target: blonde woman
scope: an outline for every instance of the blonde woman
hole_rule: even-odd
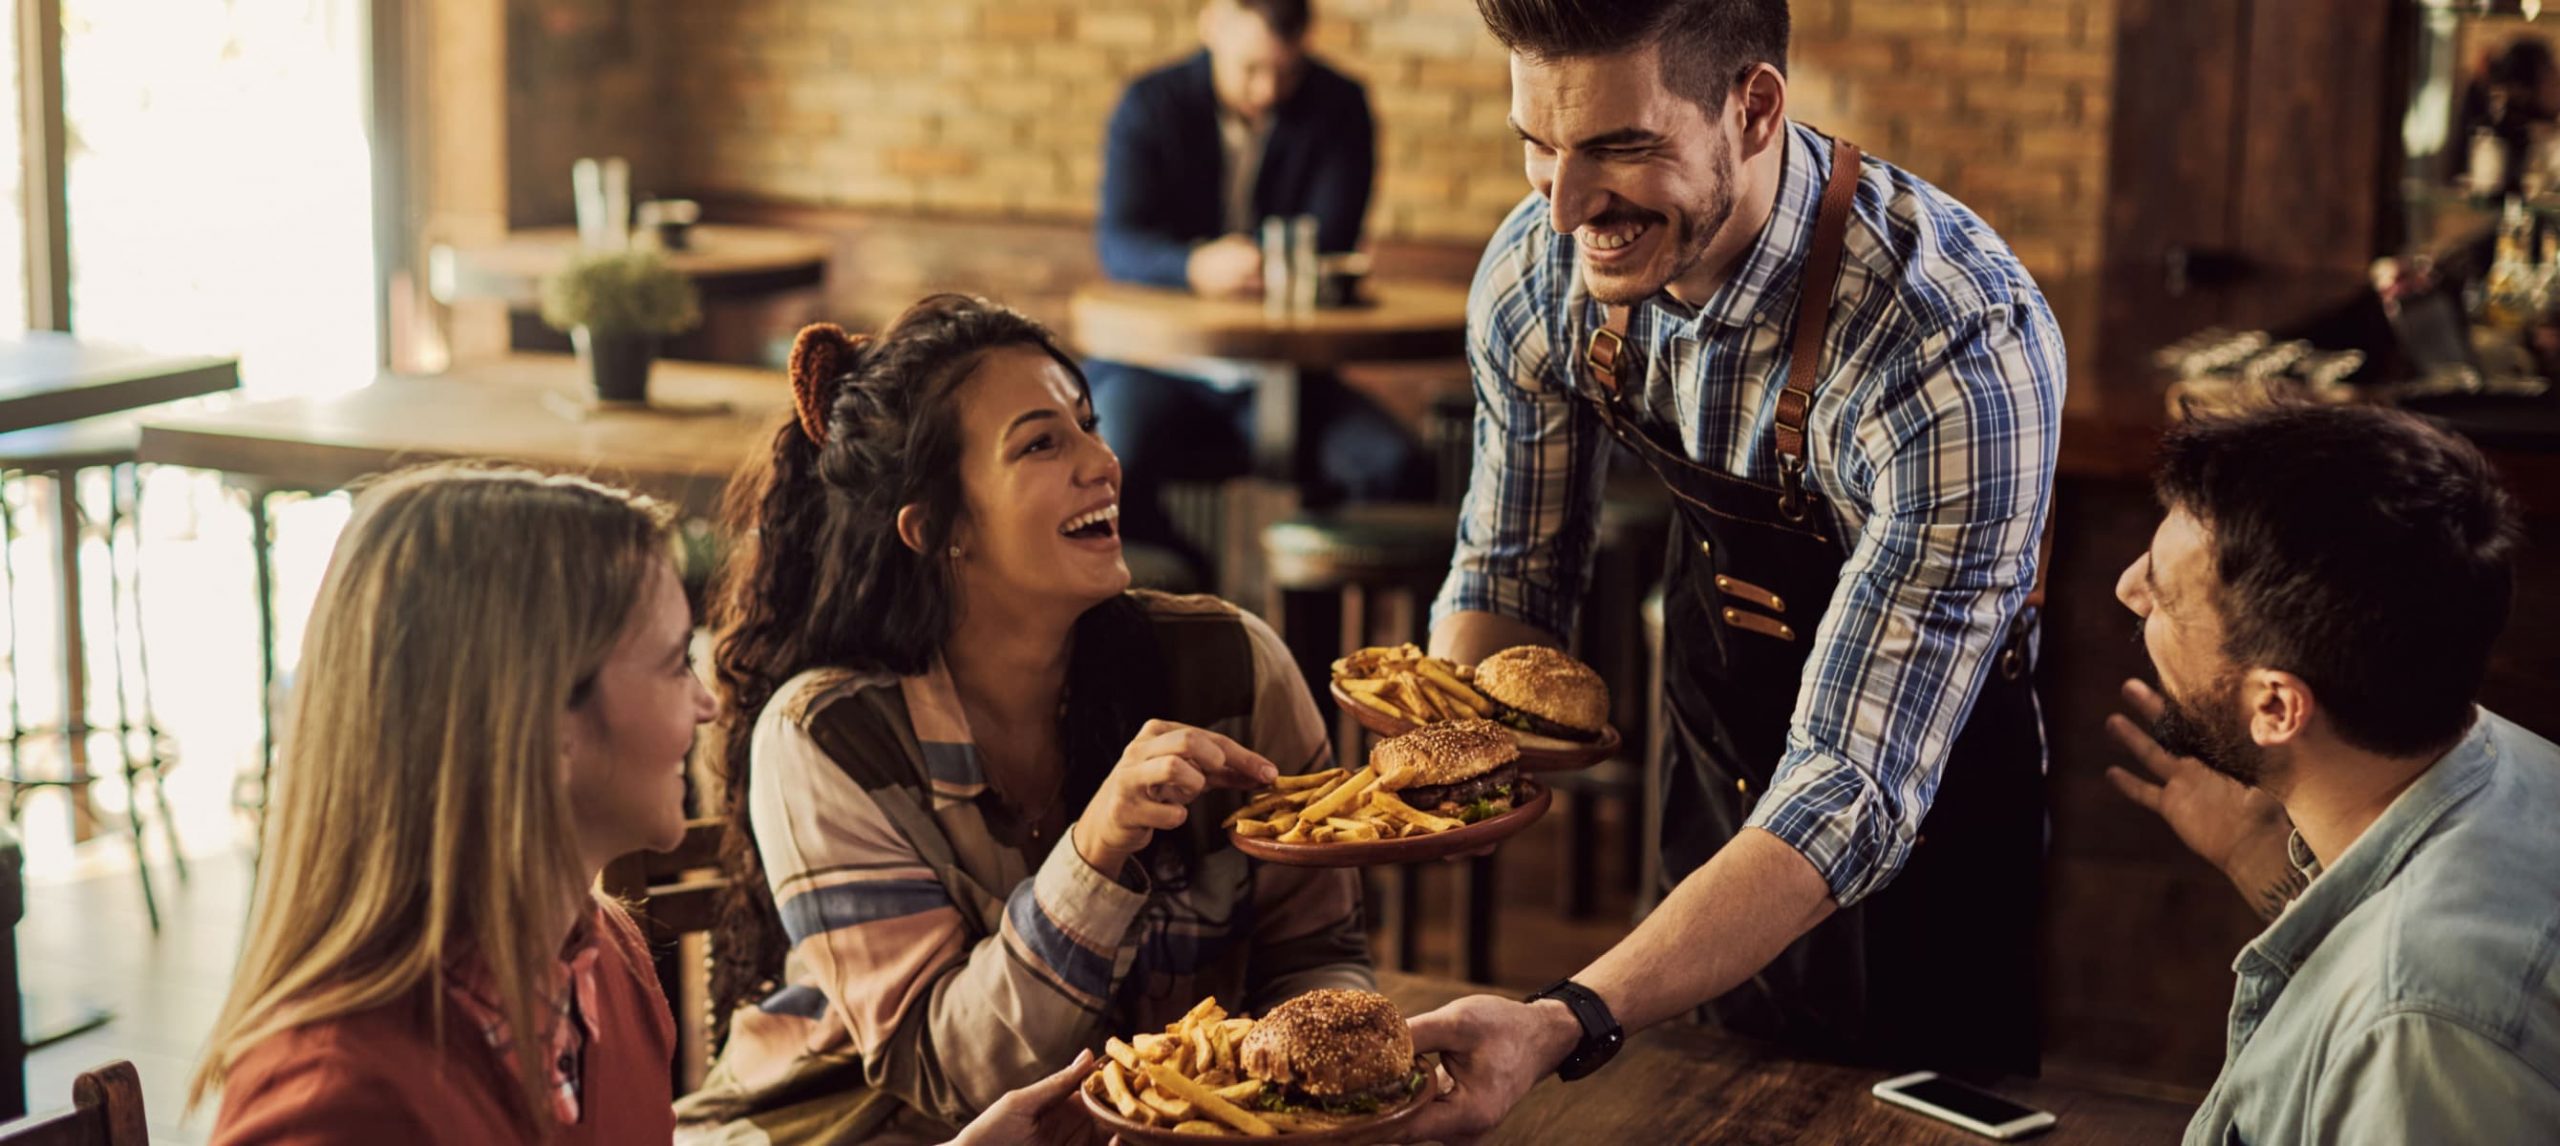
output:
[[[591,890],[608,859],[681,840],[684,759],[714,703],[690,666],[691,619],[678,582],[665,515],[646,501],[581,479],[443,465],[394,475],[364,491],[334,555],[313,614],[267,827],[266,855],[246,950],[189,1101],[222,1091],[215,1143],[649,1143],[669,1140],[673,1027],[641,937],[623,911]]]

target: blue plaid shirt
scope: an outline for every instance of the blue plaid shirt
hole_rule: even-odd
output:
[[[1824,495],[1848,552],[1840,582],[1812,642],[1783,759],[1748,822],[1782,837],[1812,862],[1844,907],[1881,888],[1906,861],[1955,739],[2035,578],[2037,539],[2048,509],[2065,384],[2064,344],[2040,291],[1999,237],[1971,211],[1913,175],[1870,157],[1862,166],[1807,436],[1807,484]],[[1569,634],[1590,572],[1609,437],[1596,412],[1570,392],[1585,384],[1577,351],[1603,312],[1579,287],[1574,239],[1549,227],[1547,200],[1533,194],[1516,208],[1487,247],[1471,291],[1468,352],[1478,397],[1474,465],[1452,568],[1433,615],[1479,609]],[[1762,484],[1778,480],[1773,430],[1800,271],[1832,159],[1828,138],[1793,124],[1773,216],[1732,277],[1699,308],[1660,293],[1633,311],[1620,381],[1695,462]]]

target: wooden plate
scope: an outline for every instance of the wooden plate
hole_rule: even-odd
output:
[[[1429,1060],[1417,1058],[1417,1067],[1424,1075],[1423,1082],[1406,1101],[1375,1116],[1329,1130],[1278,1134],[1275,1138],[1257,1139],[1236,1135],[1236,1140],[1285,1143],[1289,1146],[1361,1146],[1397,1140],[1394,1132],[1434,1099],[1436,1071]],[[1105,1098],[1097,1097],[1095,1085],[1087,1084],[1078,1087],[1078,1094],[1087,1111],[1106,1139],[1114,1135],[1128,1146],[1199,1146],[1202,1142],[1223,1140],[1199,1135],[1176,1134],[1169,1128],[1145,1126],[1123,1117]]]
[[[1581,770],[1614,757],[1623,743],[1615,727],[1605,727],[1599,741],[1564,749],[1521,747],[1519,766],[1523,772],[1552,772]],[[1420,726],[1415,723],[1382,713],[1354,701],[1337,680],[1329,688],[1338,706],[1351,714],[1362,727],[1381,737],[1399,736]]]
[[[1229,838],[1233,846],[1250,857],[1287,865],[1314,867],[1354,867],[1406,864],[1435,860],[1487,847],[1524,829],[1544,814],[1553,802],[1551,790],[1532,779],[1521,780],[1513,811],[1449,831],[1397,839],[1343,843],[1280,843],[1276,839],[1240,836],[1229,828]]]

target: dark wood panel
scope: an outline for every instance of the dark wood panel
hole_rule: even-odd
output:
[[[2405,74],[2394,40],[2398,3],[2358,0],[2118,0],[2116,108],[2111,132],[2107,230],[2108,260],[2156,266],[2172,247],[2206,256],[2229,255],[2263,266],[2360,268],[2381,249],[2397,147],[2397,86]]]
[[[2236,241],[2230,230],[2238,85],[2249,0],[2118,0],[2117,69],[2107,202],[2107,258],[2155,267],[2170,246],[2225,250]]]
[[[2277,265],[2362,267],[2379,252],[2382,172],[2396,127],[2382,77],[2392,74],[2390,38],[2393,4],[2364,0],[2252,0],[2244,98],[2239,110],[2244,145],[2236,185],[2235,238],[2248,258]]]

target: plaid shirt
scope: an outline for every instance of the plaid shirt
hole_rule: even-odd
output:
[[[1805,666],[1785,755],[1749,822],[1787,840],[1817,867],[1843,906],[1880,889],[1907,858],[1953,742],[2035,577],[2036,542],[2048,508],[2065,383],[2064,345],[2039,289],[2000,239],[1971,211],[1915,176],[1870,157],[1862,166],[1808,431],[1807,485],[1824,495],[1849,553]],[[1574,240],[1547,225],[1548,201],[1534,193],[1517,207],[1488,246],[1471,289],[1468,352],[1478,396],[1474,467],[1452,570],[1435,606],[1435,621],[1457,610],[1484,610],[1569,634],[1590,571],[1609,437],[1595,411],[1570,391],[1585,384],[1576,351],[1602,312],[1579,288]],[[1758,483],[1778,480],[1773,430],[1798,282],[1832,155],[1825,136],[1793,124],[1772,218],[1731,277],[1699,308],[1660,293],[1633,311],[1621,381],[1691,460]]]

